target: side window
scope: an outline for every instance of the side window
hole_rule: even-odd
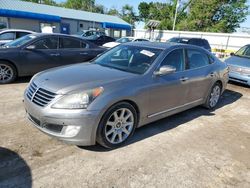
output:
[[[176,68],[176,72],[181,71],[185,70],[184,69],[184,50],[182,49],[178,49],[176,50],[175,50],[169,53],[165,58],[161,64],[161,66],[168,65],[172,66]]]
[[[100,36],[100,38],[99,36],[97,40],[100,41],[105,40],[105,37],[104,36]]]
[[[38,41],[33,44],[35,47],[35,49],[57,49],[58,47],[58,38],[56,37],[52,37],[48,38],[45,38]]]
[[[187,52],[187,69],[193,69],[205,66],[210,64],[210,61],[208,55],[204,53],[197,50],[192,50],[188,49]]]
[[[0,40],[14,40],[15,38],[15,32],[7,32],[0,35]]]
[[[201,40],[195,39],[191,39],[191,41],[190,39],[188,43],[194,45],[199,46],[203,46],[203,42]]]
[[[90,46],[88,44],[82,41],[81,42],[81,48],[88,48]]]
[[[207,40],[203,40],[203,43],[206,48],[209,48],[210,46]]]
[[[61,43],[60,47],[63,48],[71,49],[74,48],[81,48],[81,41],[76,39],[66,38],[61,38]]]
[[[142,39],[137,39],[134,41],[146,41],[148,40]]]
[[[17,32],[16,34],[16,38],[19,38],[29,34],[31,33],[23,32]]]

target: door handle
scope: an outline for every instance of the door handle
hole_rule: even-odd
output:
[[[60,54],[58,53],[54,53],[50,54],[50,56],[60,56]]]
[[[213,72],[211,72],[210,75],[212,77],[214,77],[215,73]]]
[[[184,82],[188,80],[190,78],[186,77],[182,77],[181,79],[180,77],[180,81]]]
[[[81,52],[80,55],[88,55],[88,53],[86,52]]]

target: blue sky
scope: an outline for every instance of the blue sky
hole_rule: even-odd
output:
[[[95,0],[97,4],[99,4],[103,5],[107,8],[115,7],[116,9],[120,10],[123,5],[126,4],[132,5],[135,9],[135,11],[139,12],[137,8],[140,2],[151,2],[155,0]],[[241,24],[242,27],[250,27],[250,15],[249,15],[244,23]],[[157,0],[157,2],[165,2],[169,0],[167,0]],[[58,2],[62,2],[66,0],[64,0],[55,0]],[[140,27],[143,27],[143,25],[141,24],[137,25]],[[248,4],[250,7],[250,0],[248,0]]]

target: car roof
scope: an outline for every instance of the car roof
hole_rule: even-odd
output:
[[[5,32],[12,32],[10,31],[17,32],[23,32],[34,33],[36,32],[28,30],[18,29],[2,29],[1,31],[0,29],[0,33]]]
[[[71,37],[80,39],[84,39],[82,37],[78,36],[64,34],[56,33],[33,33],[35,34],[31,34],[39,37],[42,36],[58,36]]]
[[[188,46],[193,47],[193,45],[184,44],[180,43],[174,43],[170,42],[166,43],[162,42],[155,42],[143,41],[140,41],[136,42],[131,42],[123,44],[126,45],[141,47],[153,48],[160,49],[164,50],[174,46]]]
[[[203,38],[191,37],[172,37],[175,38],[187,40],[194,39],[205,40],[207,40]]]

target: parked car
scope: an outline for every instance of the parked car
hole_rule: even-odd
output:
[[[7,43],[24,36],[30,34],[34,34],[35,32],[30,31],[26,30],[14,29],[5,29],[0,31],[0,46],[1,46]]]
[[[230,80],[241,83],[246,84],[250,86],[250,45],[246,45],[239,49],[235,54],[233,53],[230,55],[232,56],[225,60],[225,61],[228,65],[230,68],[229,76],[229,80]]]
[[[72,144],[79,145],[92,145],[97,142],[103,146],[109,148],[115,148],[120,146],[126,142],[132,135],[135,128],[202,104],[208,108],[215,108],[225,88],[228,80],[228,72],[227,65],[218,59],[206,50],[193,46],[168,43],[135,42],[137,43],[127,43],[116,46],[98,57],[90,63],[80,64],[48,70],[37,74],[33,77],[24,93],[24,103],[27,115],[33,125],[43,132],[51,136]]]
[[[103,44],[103,47],[110,48],[111,48],[123,43],[130,42],[146,41],[150,41],[149,40],[141,38],[131,37],[122,37],[122,38],[115,40],[117,41],[111,42],[110,42]]]
[[[99,46],[101,46],[106,43],[115,41],[115,39],[111,37],[107,36],[103,36],[93,35],[94,36],[86,37],[82,37],[86,40],[88,40],[88,41],[93,43]]]
[[[209,43],[206,39],[199,38],[195,38],[181,37],[174,37],[170,39],[166,42],[173,42],[178,43],[189,44],[199,46],[211,52],[211,47]]]
[[[43,34],[35,34],[27,35],[23,37],[13,41],[3,46],[0,50],[0,84],[3,84],[12,82],[18,77],[34,75],[35,73],[54,67],[76,63],[87,61],[92,59],[105,50],[87,41],[80,38],[66,35],[56,34]]]
[[[105,32],[101,31],[92,30],[89,30],[85,31],[81,31],[75,35],[82,37],[98,36],[106,36]]]

